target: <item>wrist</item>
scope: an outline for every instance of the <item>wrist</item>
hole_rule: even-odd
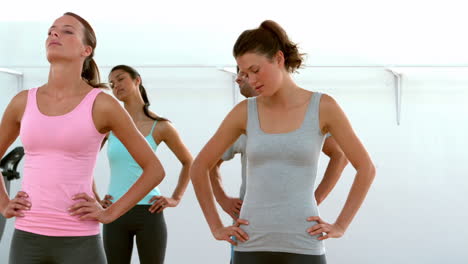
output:
[[[227,201],[229,198],[225,193],[221,193],[215,196],[216,200],[219,204],[221,204]]]
[[[180,196],[173,196],[170,198],[176,201],[176,202],[180,202],[180,201],[182,197]]]
[[[210,229],[213,235],[216,236],[216,232],[220,229],[224,227],[224,224],[223,226],[220,222],[220,224],[217,224],[213,226],[210,226]]]
[[[102,214],[102,223],[108,223],[112,222],[118,217],[112,207],[112,205],[108,207],[103,209],[101,216]]]
[[[2,199],[0,202],[0,212],[3,216],[3,213],[7,207],[10,200],[8,199]]]
[[[339,223],[338,221],[333,224],[344,233],[346,230],[346,225],[342,224],[344,223]]]

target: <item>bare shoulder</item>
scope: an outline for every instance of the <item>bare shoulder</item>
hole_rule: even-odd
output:
[[[248,111],[248,99],[244,99],[244,100],[240,102],[231,110],[230,114],[232,114],[236,116],[246,116]]]
[[[10,103],[13,106],[17,106],[22,107],[20,106],[25,106],[27,102],[28,94],[29,90],[25,90],[21,91],[13,97]]]
[[[5,113],[9,113],[12,118],[18,122],[22,121],[21,120],[26,107],[28,96],[28,90],[23,90],[14,96],[11,100],[7,108],[7,110],[5,110]]]
[[[120,106],[119,102],[113,97],[105,92],[102,92],[97,95],[95,102],[94,109],[98,112],[111,112],[118,106]]]
[[[166,135],[166,134],[175,132],[176,130],[175,128],[170,121],[158,121],[153,132],[153,135],[159,134],[162,135]]]
[[[320,108],[326,110],[330,110],[333,108],[337,107],[338,105],[337,101],[331,96],[327,94],[322,94],[320,101]]]

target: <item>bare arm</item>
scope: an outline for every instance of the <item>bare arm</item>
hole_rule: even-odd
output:
[[[4,113],[0,125],[0,159],[2,158],[7,150],[13,143],[19,135],[21,121],[27,101],[27,91],[23,91],[19,93],[11,100]],[[8,218],[16,216],[22,216],[21,210],[28,210],[31,205],[26,199],[28,197],[26,193],[22,192],[19,192],[14,199],[10,200],[9,196],[6,189],[3,176],[0,171],[0,211],[5,218]]]
[[[152,137],[156,137],[157,135],[161,136],[161,140],[168,146],[182,164],[182,168],[179,176],[177,185],[171,197],[167,198],[162,196],[156,196],[151,199],[150,202],[157,200],[150,208],[150,212],[159,212],[163,210],[166,206],[173,207],[177,206],[186,190],[188,184],[190,180],[189,172],[193,161],[193,158],[190,152],[181,139],[177,131],[170,122],[162,121],[156,128]]]
[[[102,133],[108,133],[110,130],[120,140],[138,164],[143,170],[142,174],[139,178],[122,197],[105,210],[97,206],[95,202],[84,194],[76,195],[74,199],[86,199],[86,202],[79,202],[72,207],[73,214],[78,214],[87,213],[80,218],[82,219],[96,219],[103,223],[107,223],[111,222],[122,215],[130,209],[147,194],[151,190],[161,182],[164,177],[164,171],[160,162],[144,138],[140,133],[127,113],[114,98],[106,94],[102,93],[98,95],[93,111],[93,119],[98,130]]]
[[[228,196],[224,190],[222,183],[222,180],[220,176],[220,167],[223,162],[222,158],[210,171],[210,180],[213,191],[216,201],[220,201],[228,198]]]
[[[318,206],[322,203],[328,195],[333,189],[341,176],[344,169],[348,163],[347,159],[343,152],[337,143],[332,137],[328,137],[325,141],[324,145],[322,149],[323,153],[327,155],[330,159],[326,170],[324,176],[322,180],[315,191],[315,196]]]
[[[211,186],[213,190],[214,195],[218,203],[226,213],[230,215],[233,220],[237,220],[240,213],[241,208],[242,204],[242,200],[238,198],[231,197],[227,195],[223,187],[222,180],[220,173],[220,166],[223,162],[222,158],[210,171],[210,176]]]
[[[318,217],[312,217],[307,220],[312,221],[318,221],[319,224],[308,230],[311,235],[318,234],[324,232],[328,234],[319,239],[326,239],[330,237],[339,237],[343,235],[362,204],[365,198],[375,176],[375,169],[371,159],[365,148],[356,135],[349,122],[346,116],[334,99],[327,95],[323,95],[320,104],[320,126],[323,133],[331,132],[331,133],[357,172],[352,186],[346,202],[335,223],[331,225],[326,223]]]
[[[221,156],[246,129],[247,113],[247,101],[243,101],[236,106],[227,116],[212,138],[208,142],[197,156],[193,164],[190,174],[197,198],[199,202],[206,219],[213,234],[218,239],[222,239],[234,243],[229,237],[234,235],[242,241],[247,240],[247,235],[239,227],[224,228],[221,220],[216,208],[213,197],[213,193],[210,182],[209,173],[210,169],[220,160]]]

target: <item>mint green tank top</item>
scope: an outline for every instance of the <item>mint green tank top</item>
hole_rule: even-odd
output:
[[[112,196],[114,202],[122,197],[141,175],[143,171],[136,161],[132,157],[120,140],[111,132],[108,139],[108,145],[107,152],[111,174],[108,194]],[[149,201],[154,195],[162,195],[157,187],[156,187],[147,194],[137,205],[147,205],[151,204]],[[153,132],[157,122],[155,121],[149,134],[145,138],[153,150],[156,151],[157,145],[153,137]]]

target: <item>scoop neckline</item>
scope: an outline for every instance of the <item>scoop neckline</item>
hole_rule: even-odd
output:
[[[35,103],[34,101],[37,110],[40,115],[50,118],[56,118],[65,117],[72,114],[74,112],[83,104],[85,100],[96,88],[91,89],[83,98],[73,109],[66,113],[61,115],[47,115],[41,112],[41,111],[39,108],[37,96],[37,93],[39,89],[39,86],[35,91],[35,97],[34,95]]]

